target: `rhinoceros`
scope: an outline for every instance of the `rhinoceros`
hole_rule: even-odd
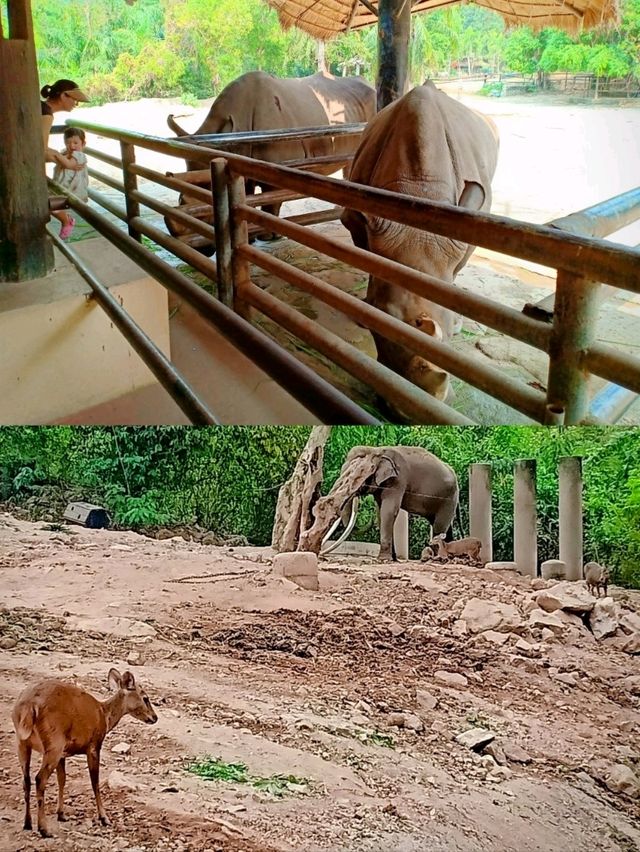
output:
[[[350,180],[367,185],[475,210],[489,211],[491,202],[491,183],[497,164],[498,134],[492,121],[446,95],[428,81],[380,111],[367,126],[351,166]],[[406,226],[380,217],[346,209],[341,218],[356,245],[450,283],[472,254],[473,247],[453,239]],[[446,340],[453,334],[455,315],[430,301],[428,287],[421,296],[371,275],[366,301],[391,315],[439,340]],[[439,399],[447,397],[449,381],[448,373],[399,344],[374,333],[379,361]]]
[[[279,78],[261,71],[253,71],[245,74],[229,84],[214,101],[203,123],[192,135],[283,129],[350,123],[368,122],[376,112],[376,90],[361,77],[335,77],[325,72],[299,78]],[[272,162],[277,162],[321,156],[351,154],[357,147],[359,137],[347,136],[334,139],[330,137],[262,143],[247,143],[233,150],[237,153]],[[173,116],[169,114],[167,121],[170,129],[179,136],[190,135],[178,125]],[[173,233],[182,232],[186,229],[174,221],[166,221]],[[203,169],[203,163],[187,160],[187,170]],[[329,174],[336,170],[335,165],[327,165],[319,169],[320,173]],[[278,205],[268,209],[277,215],[280,209]],[[248,182],[248,190],[252,189],[255,184]],[[270,187],[261,184],[263,191]]]

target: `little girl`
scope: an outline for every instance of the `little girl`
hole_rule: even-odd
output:
[[[82,168],[78,171],[64,168],[56,163],[52,179],[70,191],[83,201],[88,201],[88,179],[87,158],[83,151],[86,143],[85,132],[80,128],[68,127],[64,132],[64,138],[66,145],[65,149],[60,152],[69,158],[75,160]],[[63,209],[51,214],[61,222],[60,239],[68,239],[72,232],[75,225],[75,219]]]

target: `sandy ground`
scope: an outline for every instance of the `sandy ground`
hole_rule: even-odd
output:
[[[621,651],[619,635],[599,642],[582,626],[567,626],[562,635],[523,652],[514,646],[519,639],[535,640],[525,622],[532,595],[529,581],[510,572],[416,563],[381,565],[365,559],[331,558],[321,563],[320,592],[308,592],[271,573],[269,549],[213,547],[174,538],[158,542],[129,532],[89,531],[79,527],[55,529],[0,514],[0,851],[22,850],[169,852],[313,852],[317,850],[425,852],[429,850],[521,852],[640,849],[640,785],[614,793],[604,780],[614,763],[636,774],[640,757],[640,660]],[[48,785],[48,809],[56,840],[44,842],[21,828],[22,791],[9,710],[23,687],[46,675],[72,679],[102,698],[109,667],[127,668],[127,658],[137,660],[133,671],[158,710],[158,725],[145,727],[128,717],[106,739],[102,755],[102,787],[111,827],[99,828],[83,758],[68,760],[68,823],[55,822],[55,781]],[[187,761],[207,755],[246,764],[252,776],[294,775],[298,781],[279,798],[242,784],[202,780],[186,770]],[[501,647],[461,629],[459,615],[471,597],[514,605],[523,621]],[[509,756],[504,767],[455,741],[455,736],[475,726],[489,729]],[[613,588],[612,595],[627,615],[640,609],[640,595]],[[131,748],[127,755],[113,751],[123,741]],[[449,684],[436,672],[448,671]]]
[[[444,90],[467,105],[494,117],[500,133],[500,158],[493,184],[494,197],[493,212],[536,223],[541,223],[583,208],[640,185],[640,104],[634,101],[616,101],[614,105],[572,103],[570,99],[552,99],[548,97],[522,97],[490,98],[473,95],[477,82],[470,86],[454,83],[441,86]],[[146,99],[139,101],[80,108],[73,114],[87,120],[163,137],[173,136],[166,124],[166,116],[172,112],[187,131],[194,132],[206,115],[212,100],[204,101],[196,108],[168,99]],[[142,163],[162,170],[175,169],[176,159],[145,151],[139,158]],[[617,234],[616,240],[631,245],[640,242],[640,222]],[[118,143],[102,139],[99,148],[118,153]],[[61,112],[60,123],[67,116]]]

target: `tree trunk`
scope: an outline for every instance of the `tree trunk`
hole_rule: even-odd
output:
[[[278,552],[291,552],[297,549],[300,537],[313,523],[312,509],[319,497],[323,475],[323,465],[324,449],[331,430],[331,426],[317,426],[312,429],[311,434],[296,464],[293,474],[281,488],[279,492],[272,536],[272,547]]]
[[[316,58],[317,62],[317,72],[325,72],[327,71],[325,55],[325,42],[319,39],[317,42]]]
[[[300,538],[299,550],[319,553],[323,539],[334,520],[342,515],[345,509],[364,483],[374,472],[377,461],[374,456],[356,460],[349,468],[343,470],[328,494],[318,500],[315,507],[313,523]]]
[[[7,8],[8,37],[0,30],[0,109],[3,123],[0,154],[0,280],[13,282],[42,278],[54,267],[53,251],[46,229],[49,213],[41,116],[37,93],[39,89],[30,5],[29,0],[9,0]]]

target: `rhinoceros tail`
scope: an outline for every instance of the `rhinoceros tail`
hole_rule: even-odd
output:
[[[171,113],[167,118],[167,123],[170,129],[178,136],[186,136],[189,134],[179,126],[175,120],[173,115]]]

